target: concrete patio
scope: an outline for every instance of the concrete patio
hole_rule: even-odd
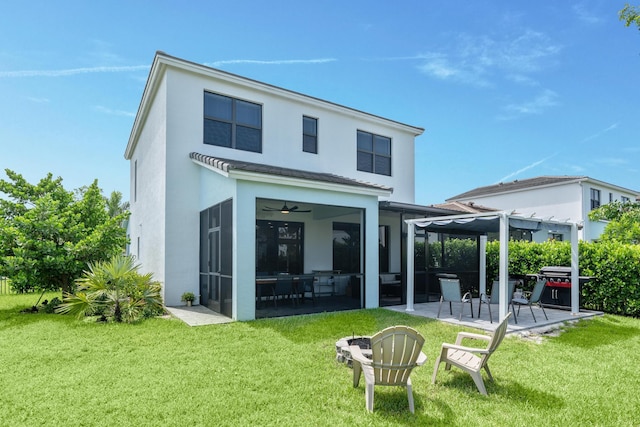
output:
[[[206,307],[201,305],[195,305],[190,307],[185,306],[175,307],[166,307],[166,310],[174,317],[184,322],[190,326],[201,326],[217,324],[223,324],[233,322],[233,320]]]
[[[453,303],[453,315],[450,314],[448,302],[443,303],[439,319],[437,317],[439,302],[421,303],[414,304],[414,312],[406,312],[406,305],[389,306],[385,308],[390,310],[438,320],[449,323],[478,329],[486,331],[493,331],[497,327],[499,319],[498,308],[497,304],[491,305],[491,311],[493,318],[493,323],[490,322],[487,304],[483,304],[480,319],[478,315],[479,299],[473,299],[473,318],[471,314],[469,304],[461,304]],[[574,315],[568,310],[545,307],[545,311],[548,317],[548,321],[539,307],[533,306],[533,312],[537,321],[535,322],[528,307],[522,307],[517,318],[517,325],[513,319],[509,321],[507,333],[539,333],[560,327],[565,323],[604,315],[602,312],[592,311],[581,309],[579,313]],[[464,308],[462,319],[459,320],[460,308]],[[516,306],[516,315],[518,309]]]

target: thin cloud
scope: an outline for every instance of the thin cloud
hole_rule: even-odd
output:
[[[56,70],[33,70],[11,71],[0,71],[0,78],[15,78],[38,77],[62,77],[82,74],[99,73],[113,73],[146,70],[150,69],[148,65],[138,65],[136,66],[123,66],[111,67],[105,66],[80,68]]]
[[[617,167],[621,166],[626,165],[629,163],[628,159],[624,158],[608,157],[604,157],[606,158],[600,158],[593,160],[598,164],[605,165],[609,167]]]
[[[507,175],[499,180],[498,183],[501,182],[505,182],[509,180],[514,177],[519,175],[526,171],[536,167],[545,162],[556,156],[558,154],[553,154],[553,155],[543,159],[537,161],[518,170]]]
[[[37,97],[27,97],[28,100],[35,103],[41,104],[45,104],[50,102],[50,100],[49,98]]]
[[[518,104],[510,104],[504,107],[505,112],[507,113],[498,117],[499,120],[510,120],[523,115],[541,114],[542,112],[551,107],[558,105],[557,98],[558,100],[558,94],[552,90],[546,89],[537,95],[533,100]]]
[[[134,117],[137,115],[136,114],[128,111],[120,110],[116,110],[110,109],[106,107],[100,106],[95,106],[94,108],[95,110],[105,114],[110,115],[128,117]]]
[[[516,37],[508,37],[497,39],[487,36],[473,37],[466,34],[460,35],[440,51],[435,51],[416,56],[424,62],[417,68],[425,74],[434,78],[479,86],[493,86],[500,78],[512,76],[519,76],[519,82],[530,85],[532,80],[527,75],[545,68],[563,48],[543,33],[527,29]]]
[[[584,143],[592,140],[598,138],[604,134],[615,129],[619,126],[619,123],[614,123],[608,127],[592,135],[587,137],[580,142]]]
[[[573,10],[579,20],[587,24],[598,24],[604,21],[602,18],[592,13],[586,8],[584,4],[573,4]]]
[[[279,60],[260,60],[244,59],[224,60],[216,61],[203,64],[212,67],[221,67],[225,65],[240,64],[274,65],[308,64],[317,64],[333,62],[338,60],[334,58],[319,58],[317,59],[301,59]]]

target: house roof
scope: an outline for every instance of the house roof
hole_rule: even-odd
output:
[[[501,182],[497,184],[475,188],[475,189],[459,194],[450,198],[446,199],[447,202],[456,201],[491,195],[518,191],[542,187],[546,187],[571,183],[579,183],[587,181],[610,188],[614,188],[620,191],[637,195],[637,192],[590,178],[587,176],[541,176],[532,178],[516,180],[509,182]]]
[[[433,205],[435,207],[443,209],[447,209],[453,211],[467,213],[478,213],[498,211],[497,209],[492,208],[484,206],[471,202],[466,203],[457,201],[452,201],[450,202]]]
[[[391,193],[394,188],[378,184],[353,179],[329,173],[312,172],[296,169],[286,168],[269,165],[215,157],[195,152],[191,152],[189,156],[192,160],[210,167],[221,172],[228,173],[235,171],[254,173],[273,176],[303,180],[316,183],[326,183]]]

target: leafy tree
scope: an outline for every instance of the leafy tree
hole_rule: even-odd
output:
[[[0,179],[0,192],[6,196],[0,199],[0,275],[10,277],[13,289],[20,292],[35,290],[69,290],[75,279],[79,277],[88,263],[104,259],[123,251],[126,243],[126,232],[120,225],[129,213],[123,213],[114,217],[109,217],[104,199],[96,181],[75,194],[65,190],[60,177],[53,179],[51,173],[34,185],[29,183],[19,174],[5,169],[8,180]]]
[[[75,315],[79,318],[89,315],[100,315],[102,320],[110,320],[130,323],[144,317],[161,313],[163,309],[160,284],[152,279],[152,273],[142,275],[138,273],[139,266],[135,262],[133,256],[116,255],[107,261],[100,261],[89,264],[89,270],[85,272],[83,276],[76,281],[77,287],[75,293],[66,293],[62,304],[55,311],[59,313]]]
[[[108,213],[110,217],[114,217],[119,215],[129,210],[130,202],[123,202],[122,199],[123,196],[121,192],[117,191],[113,191],[108,199],[105,196],[105,201]]]
[[[626,4],[624,8],[619,11],[619,19],[624,22],[627,27],[632,26],[630,25],[635,24],[640,31],[640,6],[633,6]]]
[[[603,205],[589,213],[589,219],[594,221],[601,220],[605,220],[609,221],[601,237],[601,240],[608,241],[617,241],[623,243],[627,243],[636,244],[640,243],[640,202],[621,202],[615,201],[610,203]]]

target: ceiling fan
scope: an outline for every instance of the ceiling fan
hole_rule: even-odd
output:
[[[296,206],[288,207],[286,201],[282,207],[283,208],[274,208],[266,206],[261,210],[266,211],[272,211],[279,212],[283,214],[296,213],[305,213],[312,212],[309,210],[300,210],[298,206]]]

